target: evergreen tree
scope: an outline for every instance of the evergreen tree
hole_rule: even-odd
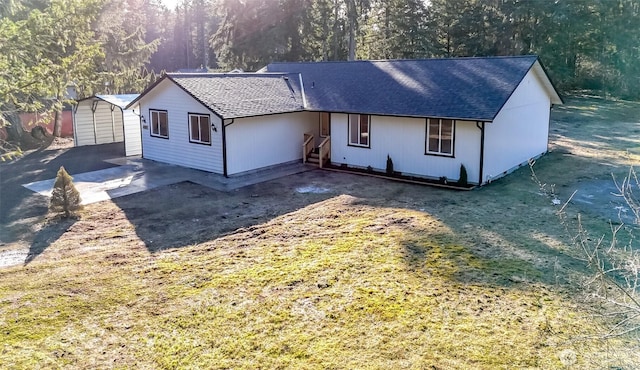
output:
[[[362,35],[365,39],[363,43],[363,50],[359,54],[365,59],[410,59],[423,58],[431,56],[431,47],[428,35],[429,29],[426,24],[426,8],[423,2],[419,0],[379,0],[373,5]]]
[[[72,178],[66,171],[62,165],[57,173],[57,174],[50,202],[50,210],[54,212],[64,212],[65,217],[68,218],[77,210],[81,209],[81,200],[80,195],[73,183]]]
[[[99,78],[94,80],[95,85],[90,93],[97,92],[113,94],[138,92],[144,89],[147,85],[145,65],[149,62],[151,56],[157,49],[160,40],[156,39],[149,41],[145,40],[146,24],[155,21],[146,17],[148,11],[153,19],[153,5],[144,0],[104,0],[105,4],[102,8],[100,17],[96,23],[96,38],[100,43],[104,52],[104,57],[95,65],[95,70]]]
[[[158,39],[158,46],[156,51],[151,56],[149,62],[149,69],[156,72],[167,71],[173,71],[179,68],[175,61],[176,41],[174,35],[174,27],[176,16],[175,9],[170,10],[159,3],[151,2],[146,9],[146,25],[145,42],[149,43]]]
[[[287,41],[283,36],[283,21],[285,14],[276,2],[268,0],[256,0],[249,3],[240,2],[236,0],[224,0],[221,6],[223,17],[219,28],[211,40],[211,45],[216,51],[221,64],[225,69],[240,68],[247,70],[256,70],[273,61],[284,60],[289,48]]]
[[[23,138],[21,122],[17,118],[20,112],[52,111],[56,113],[54,135],[59,136],[61,127],[60,112],[66,100],[65,95],[67,84],[72,81],[78,84],[94,79],[94,68],[96,59],[101,55],[100,45],[94,42],[91,25],[98,15],[100,0],[53,0],[28,11],[24,10],[11,17],[0,18],[0,126],[10,122],[10,139],[18,142]],[[20,9],[25,9],[25,2]]]

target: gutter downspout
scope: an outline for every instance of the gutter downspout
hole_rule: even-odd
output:
[[[78,146],[77,137],[77,124],[76,117],[77,111],[79,107],[79,102],[78,104],[77,100],[73,106],[72,112],[73,110],[72,120],[73,128],[74,142],[74,146],[77,147]]]
[[[484,158],[484,154],[485,132],[485,122],[476,121],[476,127],[481,130],[480,144],[480,148],[479,169],[479,173],[478,186],[482,186],[483,184],[483,174]]]
[[[142,130],[143,122],[143,118],[141,110],[139,115],[135,112],[135,108],[132,108],[131,110],[133,114],[139,117],[139,127],[140,135],[141,157],[144,158],[144,154],[143,151],[144,149],[142,143],[142,136],[143,128]],[[123,127],[124,125],[124,113],[123,115]],[[125,146],[126,144],[126,138],[125,140]],[[126,154],[126,148],[125,150],[125,156]],[[140,107],[139,105],[136,106]]]
[[[233,124],[235,119],[231,117],[231,122],[227,125],[225,125],[225,123],[224,119],[221,120],[222,124],[222,146],[223,166],[223,176],[228,178],[227,154],[226,135],[226,126]]]
[[[552,111],[554,107],[554,103],[550,105],[549,114],[549,118],[547,122],[547,142],[545,154],[549,152],[550,140],[550,133],[551,129],[550,125],[551,115],[551,111]]]

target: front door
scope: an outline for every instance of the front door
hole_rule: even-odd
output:
[[[321,112],[319,115],[319,139],[315,145],[319,145],[326,137],[330,136],[330,113],[326,112]]]

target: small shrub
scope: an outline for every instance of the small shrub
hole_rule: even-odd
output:
[[[387,156],[386,169],[386,173],[389,175],[393,175],[394,173],[394,167],[393,162],[389,155]]]
[[[53,212],[64,212],[65,218],[69,218],[73,213],[81,208],[81,200],[80,195],[73,183],[72,178],[66,171],[62,165],[57,173],[57,174],[50,202],[50,206],[49,209]]]
[[[462,163],[460,166],[460,171],[459,176],[458,185],[464,187],[468,186],[468,178],[466,169],[464,165]]]

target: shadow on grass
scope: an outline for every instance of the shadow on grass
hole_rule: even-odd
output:
[[[587,268],[578,251],[569,248],[570,239],[554,212],[555,208],[547,198],[540,194],[537,185],[530,179],[528,168],[521,168],[511,175],[485,187],[469,192],[458,192],[427,188],[421,189],[406,185],[403,195],[394,199],[359,198],[358,204],[384,208],[414,209],[431,218],[431,225],[420,227],[413,225],[400,227],[404,237],[399,241],[403,248],[403,258],[409,269],[446,277],[465,284],[497,285],[507,287],[526,282],[552,285],[567,282],[570,278],[569,273],[585,273]],[[542,173],[556,169],[551,160]],[[602,215],[598,215],[603,227],[609,225]],[[444,228],[448,232],[437,232],[438,227]]]
[[[332,194],[287,194],[287,200],[283,199],[282,187],[277,182],[287,180],[273,180],[267,186],[260,184],[249,186],[229,192],[223,192],[187,181],[157,188],[140,193],[111,199],[124,212],[127,219],[134,226],[136,234],[145,244],[148,251],[154,253],[168,249],[185,247],[216,239],[242,229],[265,223],[277,217],[300,209],[317,202],[330,198]]]
[[[563,232],[552,213],[539,214],[538,208],[552,209],[529,178],[527,168],[522,168],[512,175],[476,191],[460,192],[399,183],[353,175],[319,171],[292,176],[223,193],[188,181],[111,200],[122,210],[149,252],[154,253],[169,249],[192,246],[267,223],[277,217],[297,211],[341,194],[348,194],[356,199],[353,204],[385,209],[411,209],[433,217],[451,231],[450,236],[433,239],[433,230],[407,228],[405,238],[400,241],[405,250],[404,257],[407,265],[412,269],[426,269],[433,273],[443,274],[460,282],[508,286],[525,281],[552,284],[562,279],[555,267],[581,269],[583,262],[533,236],[534,232],[546,233],[549,227],[556,237]],[[311,185],[321,188],[333,188],[332,192],[313,194],[299,194],[295,187]],[[317,222],[312,212],[306,212],[300,216],[312,223]],[[259,242],[264,228],[256,228],[255,241]],[[384,231],[384,225],[371,225],[380,228]],[[553,170],[554,166],[549,166],[545,171]],[[298,232],[307,232],[304,227]]]
[[[61,215],[57,215],[48,221],[48,222],[35,236],[30,246],[28,254],[23,264],[26,266],[46,250],[49,246],[60,238],[77,220],[77,219],[73,217],[65,218]]]
[[[493,256],[485,256],[462,244],[436,244],[417,237],[403,240],[402,245],[405,251],[403,257],[410,269],[416,271],[425,271],[432,275],[440,276],[466,284],[476,284],[507,287],[511,287],[520,283],[541,283],[545,285],[564,283],[566,277],[560,269],[554,270],[556,264],[562,265],[562,269],[569,268],[575,271],[586,271],[583,263],[571,256],[549,249],[542,245],[538,245],[535,250],[529,250],[531,254],[539,255],[542,260],[549,258],[552,263],[536,263],[525,258],[518,258],[507,256],[501,256],[497,246]],[[531,245],[529,239],[527,248]]]

